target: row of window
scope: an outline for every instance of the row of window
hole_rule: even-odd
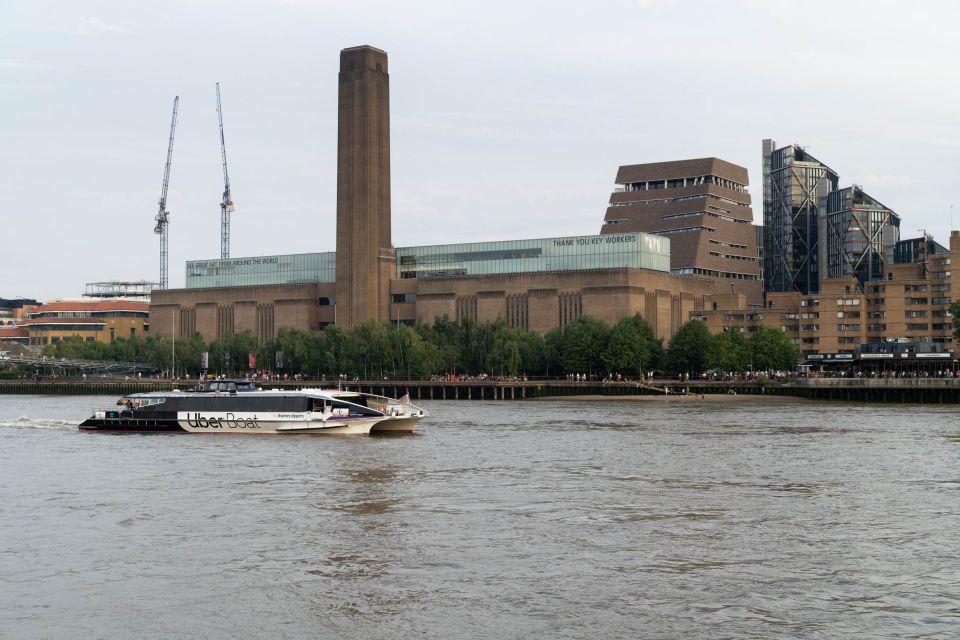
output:
[[[715,228],[703,226],[693,226],[689,227],[674,228],[655,232],[655,235],[668,235],[678,233],[683,233],[699,231],[703,231],[716,232]]]
[[[747,280],[755,281],[760,277],[756,275],[731,272],[723,272],[714,270],[690,267],[679,268],[671,269],[671,273],[675,275],[703,275],[728,279]]]
[[[948,331],[952,329],[952,323],[906,323],[905,330],[910,332],[931,330],[938,331]],[[806,324],[799,327],[784,325],[780,327],[782,331],[790,333],[797,332],[819,332],[821,326],[817,324]],[[855,332],[859,333],[862,325],[858,323],[837,324],[837,332]],[[886,332],[888,324],[880,323],[867,324],[866,330],[871,333]],[[845,338],[841,336],[838,339],[841,343],[852,340],[852,338]],[[804,343],[808,343],[809,339],[818,342],[820,338],[803,338]]]
[[[56,344],[61,341],[60,337],[55,336],[50,338],[46,336],[35,337],[37,336],[29,338],[29,344],[35,346],[51,344]],[[94,337],[90,336],[85,338],[86,343],[92,343],[95,341]],[[67,338],[62,338],[64,340]]]
[[[745,245],[727,242],[722,241],[714,239],[709,239],[709,243],[726,248],[741,249],[746,249],[749,248]]]
[[[710,175],[686,178],[668,179],[659,180],[641,181],[624,184],[627,192],[679,188],[702,185],[707,184],[712,184],[740,192],[746,192],[746,186],[721,177]]]
[[[670,198],[649,199],[639,200],[633,200],[609,203],[610,207],[640,206],[645,205],[668,204],[697,200],[713,200],[734,206],[749,208],[751,204],[739,202],[712,194],[699,194]]]
[[[726,259],[739,260],[754,262],[757,261],[757,257],[728,254],[717,252],[711,251],[708,253],[712,256],[718,257]]]

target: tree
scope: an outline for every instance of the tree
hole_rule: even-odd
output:
[[[960,300],[951,303],[949,307],[949,312],[952,317],[952,321],[954,332],[954,336],[960,338]]]
[[[247,331],[237,334],[231,334],[217,339],[210,343],[207,349],[209,353],[209,366],[211,371],[229,375],[235,372],[246,371],[248,367],[248,352],[256,351],[258,346],[256,338],[251,332]],[[227,368],[226,353],[230,353],[230,364]]]
[[[543,375],[548,375],[548,350],[543,336],[536,332],[528,331],[518,331],[518,345],[521,364],[521,373]]]
[[[711,348],[712,337],[704,322],[697,320],[691,320],[682,326],[668,344],[666,356],[667,369],[674,374],[686,372],[692,374],[698,374],[706,368],[708,350]]]
[[[749,347],[739,327],[732,327],[727,330],[712,336],[707,356],[707,368],[715,368],[724,371],[746,371],[751,361],[751,355]]]
[[[584,316],[567,324],[563,331],[563,337],[561,359],[565,371],[593,374],[603,370],[603,354],[606,349],[610,331],[606,325],[591,316]]]
[[[793,370],[798,362],[798,350],[789,337],[784,331],[778,328],[764,327],[758,327],[749,341],[749,346],[754,370]]]
[[[642,316],[638,314],[622,319],[612,328],[603,359],[604,363],[610,371],[638,374],[653,367],[653,345],[655,341],[652,329]]]

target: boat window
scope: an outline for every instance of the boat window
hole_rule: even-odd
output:
[[[151,398],[123,398],[117,404],[123,406],[128,406],[133,409],[141,409],[152,406],[163,404],[166,400],[166,398],[160,397],[155,397]]]

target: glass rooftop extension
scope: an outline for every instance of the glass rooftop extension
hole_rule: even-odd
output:
[[[630,267],[670,272],[670,238],[636,232],[629,233],[409,247],[396,249],[398,277],[427,279],[485,275]],[[186,288],[196,288],[286,284],[309,282],[332,283],[336,281],[335,252],[190,261],[186,265]]]
[[[186,262],[186,288],[232,287],[237,286],[268,285],[303,283],[335,283],[335,252],[314,253],[190,261]]]
[[[670,272],[670,244],[668,238],[636,232],[631,233],[488,242],[396,248],[399,277],[424,279],[486,275],[629,267]]]

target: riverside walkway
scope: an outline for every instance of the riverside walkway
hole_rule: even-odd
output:
[[[408,394],[412,400],[523,400],[539,398],[587,396],[634,396],[643,395],[672,396],[721,394],[751,396],[763,395],[786,396],[819,400],[890,403],[926,403],[949,404],[960,403],[960,378],[798,378],[783,382],[756,382],[655,380],[648,385],[635,382],[576,382],[564,380],[469,380],[351,381],[340,383],[343,389],[396,397]],[[59,379],[0,381],[0,394],[49,395],[96,395],[119,396],[140,392],[179,389],[186,391],[195,387],[195,380],[180,381],[114,378],[89,380]],[[263,389],[329,388],[335,386],[331,381],[257,381]]]

